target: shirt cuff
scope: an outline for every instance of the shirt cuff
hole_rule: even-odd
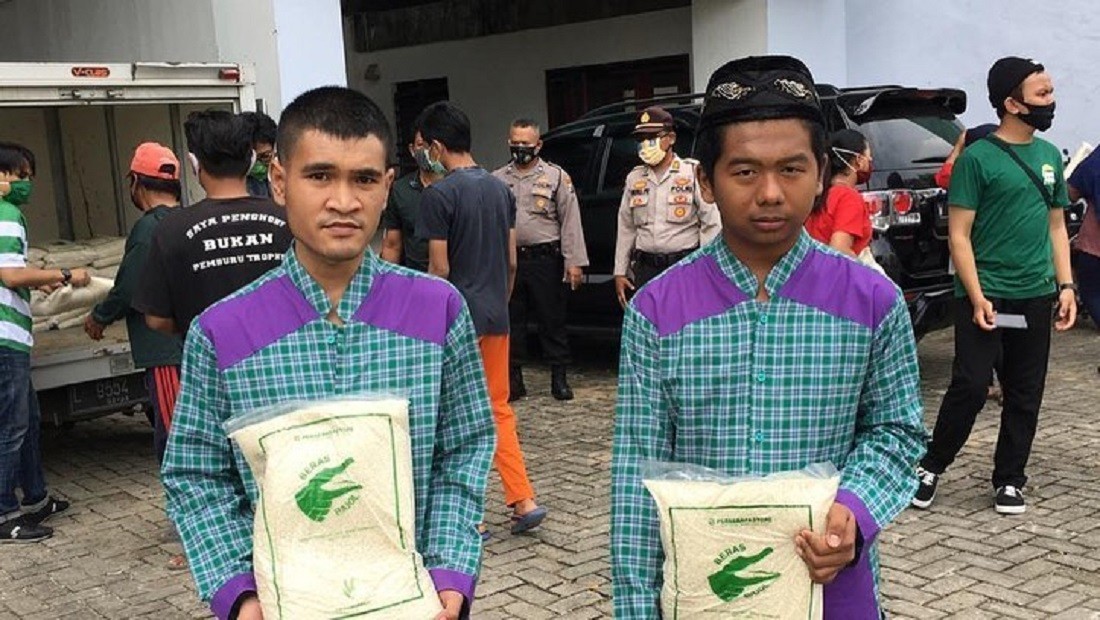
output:
[[[220,588],[216,591],[210,602],[210,607],[215,616],[220,620],[228,620],[238,600],[246,594],[254,594],[258,591],[254,575],[250,573],[241,573],[231,578]]]
[[[856,520],[859,531],[863,539],[863,550],[870,548],[879,533],[880,528],[870,513],[864,502],[854,493],[845,489],[839,489],[835,501],[848,508],[853,514]]]
[[[468,610],[473,601],[477,578],[471,575],[457,571],[446,569],[429,569],[429,573],[432,579],[437,592],[447,590],[456,591],[462,594],[465,598],[463,605],[464,611]]]

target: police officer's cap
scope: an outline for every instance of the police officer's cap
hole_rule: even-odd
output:
[[[790,118],[801,118],[824,125],[824,119],[812,75],[803,62],[790,56],[773,55],[741,58],[726,63],[711,75],[705,94],[700,122],[703,127],[736,122]]]
[[[667,132],[674,130],[674,120],[671,114],[664,109],[658,106],[651,106],[644,109],[638,116],[636,124],[632,134],[636,137],[650,136]]]

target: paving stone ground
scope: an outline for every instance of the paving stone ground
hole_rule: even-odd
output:
[[[960,459],[944,479],[934,508],[926,513],[910,509],[882,534],[886,608],[892,619],[960,619],[1015,618],[1100,619],[1100,354],[1100,337],[1090,329],[1057,335],[1044,407],[1030,467],[1029,510],[1024,516],[1004,517],[994,514],[988,480],[999,410],[988,405]],[[72,513],[55,519],[56,537],[35,545],[0,545],[0,619],[87,618],[207,618],[210,614],[196,599],[188,574],[167,570],[168,555],[180,548],[170,540],[150,448],[151,434],[143,420],[118,415],[82,424],[68,431],[48,430],[42,440],[46,466],[53,490],[73,500]],[[516,404],[532,479],[551,515],[540,530],[530,535],[510,536],[497,477],[491,479],[486,518],[495,536],[488,544],[474,617],[483,620],[562,618],[582,620],[611,617],[608,546],[610,442],[615,383],[614,342],[582,341],[578,358],[588,361],[571,376],[577,399],[564,405],[549,398],[546,369],[535,368],[527,374],[532,395]],[[929,335],[920,345],[926,420],[930,428],[949,377],[952,349],[950,330]]]

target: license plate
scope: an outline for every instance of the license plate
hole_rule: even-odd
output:
[[[148,396],[144,384],[142,374],[132,374],[124,376],[108,378],[70,386],[69,391],[72,412],[102,410],[114,407],[122,408],[145,400]]]

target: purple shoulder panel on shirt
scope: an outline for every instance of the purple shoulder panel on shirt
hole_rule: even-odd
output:
[[[461,312],[463,299],[448,283],[433,278],[389,272],[376,274],[372,283],[370,292],[353,316],[356,320],[415,339],[431,342],[441,346],[445,344],[448,331]]]
[[[722,271],[715,258],[707,254],[691,262],[675,266],[640,291],[633,302],[638,311],[653,323],[660,338],[675,333],[690,324],[720,314],[749,299]]]
[[[895,286],[888,278],[852,260],[812,248],[777,294],[781,296],[814,308],[836,317],[850,320],[873,330],[877,329],[895,303],[897,295]]]
[[[315,309],[296,287],[287,274],[267,282],[249,292],[222,302],[212,307],[200,316],[199,323],[204,332],[213,345],[217,355],[219,370],[226,370],[320,316]]]

